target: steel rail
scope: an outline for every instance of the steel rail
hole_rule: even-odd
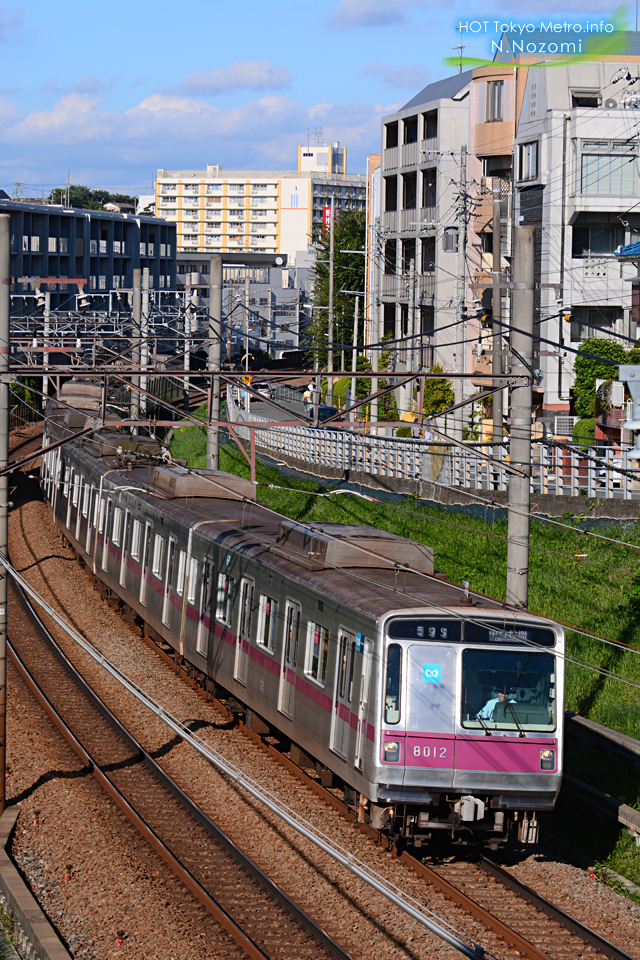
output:
[[[575,934],[613,960],[635,960],[630,954],[612,944],[603,937],[532,889],[505,869],[487,858],[481,857],[480,864],[482,869],[533,905],[539,910],[554,919],[565,927],[570,932]]]
[[[351,960],[350,955],[260,869],[188,796],[135,739],[96,694],[61,649],[40,618],[19,584],[14,581],[13,585],[21,602],[54,654],[96,709],[114,726],[117,733],[134,749],[167,789],[182,803],[188,813],[208,831],[219,845],[313,936],[334,960]],[[270,960],[228,913],[202,886],[130,804],[77,739],[33,678],[13,647],[9,644],[9,652],[24,681],[72,748],[83,762],[88,765],[104,790],[180,880],[211,914],[220,925],[252,960]]]

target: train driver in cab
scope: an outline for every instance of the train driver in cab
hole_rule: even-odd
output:
[[[515,703],[517,702],[516,698],[512,696],[512,694],[506,692],[498,691],[495,697],[489,699],[477,714],[478,718],[485,719],[492,719],[494,709],[498,704]]]

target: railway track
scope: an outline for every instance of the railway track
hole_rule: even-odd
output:
[[[131,821],[176,876],[176,895],[192,913],[197,905],[211,917],[211,936],[216,938],[222,956],[249,957],[255,960],[285,960],[289,958],[349,960],[349,955],[241,851],[189,798],[125,729],[88,686],[56,644],[21,591],[9,581],[10,655],[23,679],[80,759],[88,765],[108,795]]]
[[[636,960],[632,956],[534,891],[508,871],[484,857],[477,863],[459,860],[451,864],[426,862],[394,847],[385,835],[366,824],[355,822],[353,811],[329,789],[291,760],[273,741],[251,730],[219,700],[214,700],[214,705],[229,720],[234,719],[243,733],[303,782],[317,795],[377,843],[392,849],[405,866],[451,900],[529,960],[563,960],[570,957],[592,958],[607,957],[611,960]],[[174,668],[178,670],[182,679],[206,696],[194,679],[165,651],[148,638],[147,642]]]

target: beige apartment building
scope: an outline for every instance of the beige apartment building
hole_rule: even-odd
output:
[[[178,252],[223,253],[227,252],[282,253],[292,258],[317,238],[322,228],[323,210],[335,196],[335,209],[346,211],[366,208],[366,176],[335,171],[346,169],[346,149],[337,144],[298,148],[298,171],[272,171],[223,170],[220,165],[209,165],[203,170],[158,170],[156,182],[156,216],[176,222]]]

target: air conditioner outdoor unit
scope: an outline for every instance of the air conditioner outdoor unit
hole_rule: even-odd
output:
[[[605,100],[603,105],[605,109],[612,109],[617,108],[618,105],[616,100],[613,98],[609,98]]]

